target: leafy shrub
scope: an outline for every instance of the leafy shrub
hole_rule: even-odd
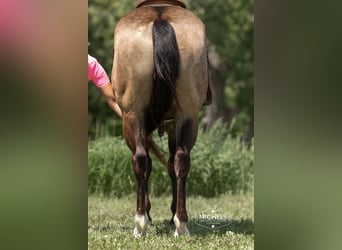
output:
[[[211,131],[207,133],[200,132],[195,146],[191,152],[191,167],[187,184],[187,191],[188,195],[201,195],[207,197],[211,197],[218,194],[231,193],[251,192],[254,188],[254,175],[253,171],[254,161],[254,142],[248,148],[239,138],[230,136],[228,125],[217,122]],[[131,165],[131,155],[130,151],[121,137],[101,138],[89,142],[88,147],[88,192],[109,195],[121,196],[133,193],[136,189],[135,177]],[[149,187],[150,193],[159,196],[165,194],[171,194],[171,182],[166,168],[152,155],[153,164]],[[167,139],[165,135],[161,140],[155,136],[155,142],[161,146],[164,151],[167,151]]]

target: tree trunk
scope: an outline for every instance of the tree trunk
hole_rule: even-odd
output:
[[[203,121],[205,125],[205,129],[207,132],[211,128],[215,121],[221,118],[225,120],[229,119],[229,110],[225,106],[225,90],[224,92],[225,84],[225,80],[221,72],[224,70],[221,62],[220,57],[213,46],[210,46],[209,50],[209,54],[210,70],[211,80],[210,84],[213,98],[212,104],[206,107],[205,116]]]

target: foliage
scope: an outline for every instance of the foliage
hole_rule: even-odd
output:
[[[207,34],[211,50],[215,50],[218,55],[218,62],[213,62],[212,67],[213,71],[220,75],[219,79],[225,83],[224,87],[225,107],[222,107],[226,114],[225,118],[229,121],[235,117],[236,125],[233,132],[242,133],[247,132],[253,124],[254,106],[254,85],[253,81],[254,69],[254,62],[253,39],[254,29],[253,24],[254,20],[253,11],[253,0],[222,0],[218,1],[210,0],[198,0],[196,1],[187,1],[189,8],[193,10],[205,24],[207,29]]]
[[[128,11],[134,8],[136,1],[131,0],[121,1],[99,0],[89,0],[88,5],[88,40],[90,43],[89,49],[89,53],[93,55],[100,60],[101,63],[108,72],[110,72],[112,64],[113,56],[114,32],[115,27],[120,18],[124,16]]]
[[[253,0],[223,0],[219,1],[209,0],[198,0],[196,1],[189,1],[188,5],[200,18],[205,23],[207,30],[207,34],[210,44],[214,45],[220,56],[220,60],[223,60],[222,64],[225,65],[225,70],[228,70],[226,77],[229,84],[242,80],[247,81],[252,81],[253,73],[253,18]],[[235,100],[230,98],[226,101],[231,102]]]
[[[200,132],[195,146],[191,152],[191,167],[187,187],[189,195],[201,195],[207,197],[225,193],[236,193],[253,191],[254,180],[253,173],[253,166],[254,162],[253,157],[254,152],[253,143],[249,148],[237,138],[233,138],[229,133],[229,129],[226,124],[217,122],[213,129],[208,133]],[[88,151],[88,192],[109,195],[121,196],[135,192],[135,179],[131,165],[131,154],[123,139],[118,137],[101,138],[89,142]],[[171,183],[166,169],[152,154],[153,164],[152,173],[150,179],[150,192],[155,195],[171,194]],[[167,139],[163,137],[162,142],[163,151],[167,150]],[[159,137],[154,139],[158,143]]]
[[[219,55],[220,63],[218,70],[224,83],[225,105],[228,110],[234,110],[237,112],[232,112],[235,117],[236,124],[233,132],[238,134],[245,133],[251,125],[252,127],[254,101],[253,98],[253,59],[253,0],[199,0],[193,1],[187,0],[186,3],[189,9],[199,16],[201,20],[205,23],[210,47],[215,49]],[[101,0],[89,0],[88,17],[88,41],[90,42],[89,53],[96,57],[110,75],[113,57],[113,51],[114,29],[118,21],[121,17],[135,6],[136,0],[117,1]],[[95,127],[99,124],[106,124],[108,119],[117,119],[113,112],[107,106],[98,90],[89,84],[89,106],[88,110],[89,116],[89,137],[95,138]],[[109,134],[116,135],[118,134],[113,134],[111,129]]]
[[[88,49],[88,53],[95,57],[99,61],[106,71],[110,78],[111,75],[111,71],[113,56],[114,32],[115,26],[121,17],[131,9],[134,8],[135,1],[131,0],[123,1],[95,0],[89,0],[88,5],[88,40],[89,44]],[[107,132],[100,132],[105,134],[116,135],[120,134],[118,128],[121,127],[121,121],[107,105],[100,91],[92,84],[88,84],[88,136],[91,138],[96,138],[99,128],[106,128]],[[112,119],[116,120],[114,127],[107,124],[113,124]]]
[[[133,192],[135,183],[130,158],[130,152],[124,141],[118,137],[108,138],[102,138],[88,143],[88,187],[89,193],[96,193],[111,194],[117,196],[121,196]]]
[[[148,234],[146,238],[142,239],[135,239],[132,234],[134,225],[133,221],[136,204],[136,200],[135,196],[131,196],[120,198],[113,198],[94,196],[88,197],[88,249],[198,249],[254,249],[254,201],[252,196],[233,196],[227,195],[218,197],[211,199],[204,199],[200,197],[189,197],[187,200],[187,207],[189,218],[188,227],[191,233],[191,237],[173,237],[174,228],[170,226],[169,221],[171,217],[170,206],[171,195],[167,197],[151,197],[152,206],[151,211],[152,220],[153,224],[148,227]],[[195,216],[215,207],[220,207],[220,212],[228,215],[229,224],[221,229],[213,231],[199,226],[194,223]]]
[[[253,171],[254,157],[254,147],[249,148],[237,137],[232,137],[227,126],[219,121],[217,121],[209,133],[201,133],[198,141],[192,153],[192,167],[190,171],[189,178],[188,192],[192,194],[201,195],[208,197],[227,192],[235,193],[240,192],[252,191],[254,186],[254,175]]]

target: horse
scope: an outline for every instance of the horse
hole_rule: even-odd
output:
[[[199,18],[187,9],[183,1],[171,0],[144,0],[138,2],[135,8],[122,17],[117,24],[114,31],[114,55],[112,73],[112,86],[119,105],[122,110],[123,125],[122,129],[126,143],[132,154],[132,166],[136,180],[137,204],[136,208],[134,236],[139,237],[146,235],[147,228],[151,223],[150,211],[151,207],[148,190],[148,183],[152,168],[152,162],[150,154],[154,147],[151,143],[153,131],[157,130],[162,134],[166,131],[168,138],[169,159],[166,164],[172,185],[172,197],[171,208],[172,214],[171,223],[175,225],[175,236],[182,235],[190,235],[187,227],[188,217],[186,209],[186,182],[190,167],[190,152],[195,144],[198,132],[198,114],[208,95],[209,84],[208,53],[205,26]]]

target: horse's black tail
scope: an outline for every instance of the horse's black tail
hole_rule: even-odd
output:
[[[180,56],[175,32],[170,23],[166,20],[160,18],[154,21],[152,29],[154,61],[153,80],[153,87],[149,110],[147,116],[148,116],[147,133],[151,132],[161,123],[164,118],[164,116],[174,99],[178,104],[176,94],[176,81],[179,76],[180,66]]]

